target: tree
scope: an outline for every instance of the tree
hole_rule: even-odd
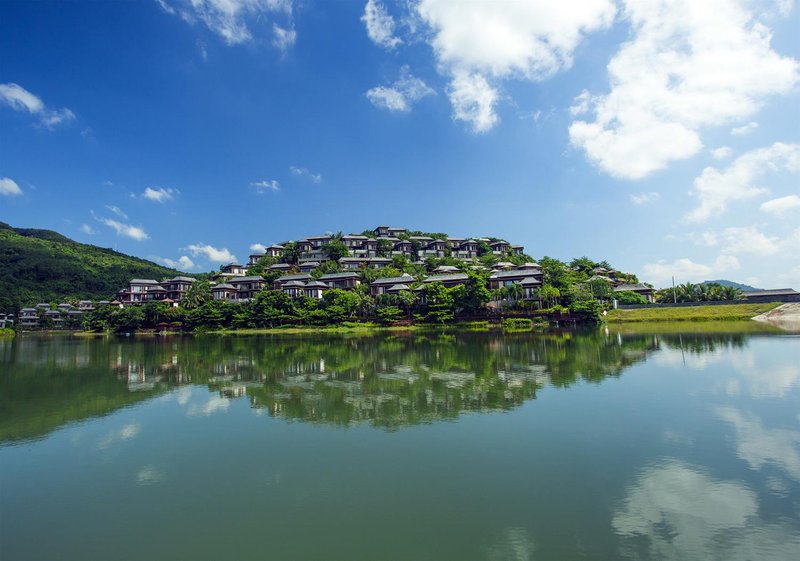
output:
[[[391,323],[398,320],[402,315],[402,311],[398,307],[392,306],[389,306],[378,309],[376,312],[379,318],[385,323]]]
[[[198,280],[191,284],[182,297],[180,303],[185,309],[191,309],[199,307],[212,299],[210,283],[205,280]]]
[[[406,310],[407,316],[410,320],[411,316],[411,312],[412,308],[416,305],[418,300],[416,295],[413,291],[409,290],[400,290],[397,295],[397,301],[400,307]]]
[[[384,238],[379,238],[377,245],[377,255],[381,257],[390,257],[393,247],[393,243],[388,240]]]
[[[647,301],[642,295],[632,291],[622,291],[614,294],[614,298],[616,299],[618,303],[625,305],[646,304]]]
[[[424,297],[426,312],[426,320],[438,323],[444,323],[453,319],[454,315],[454,300],[451,292],[440,282],[433,282],[424,285],[422,292]]]
[[[337,261],[343,257],[347,257],[349,254],[348,248],[341,239],[334,238],[322,247],[322,251],[328,260]]]
[[[300,251],[299,247],[297,243],[292,241],[285,244],[281,257],[281,262],[294,265],[298,263],[300,255]]]

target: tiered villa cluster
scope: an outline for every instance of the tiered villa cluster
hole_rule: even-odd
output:
[[[293,298],[302,296],[321,299],[324,292],[333,288],[351,290],[361,285],[363,277],[359,272],[368,269],[381,269],[392,265],[394,256],[402,256],[412,263],[424,266],[426,259],[450,257],[462,261],[459,267],[448,265],[436,267],[429,276],[415,278],[408,274],[376,280],[368,285],[371,295],[389,294],[411,289],[420,290],[425,283],[441,282],[446,288],[465,283],[469,277],[463,270],[470,268],[486,269],[478,260],[479,255],[490,253],[499,259],[489,270],[488,288],[493,289],[517,283],[522,287],[522,299],[533,299],[535,290],[542,284],[542,270],[536,263],[530,262],[518,265],[503,259],[524,255],[524,247],[493,238],[439,238],[408,234],[406,229],[380,226],[369,235],[313,236],[295,242],[289,241],[267,247],[265,253],[251,254],[248,266],[233,263],[224,266],[216,276],[212,291],[214,300],[248,301],[264,288],[283,291]],[[147,279],[134,279],[117,294],[117,301],[121,306],[157,301],[177,303],[194,280],[187,277],[176,277],[163,282]],[[340,272],[320,275],[311,275],[329,256],[325,248],[335,240],[342,243],[348,254],[338,259]],[[262,275],[248,275],[248,270],[266,256],[277,261],[285,257],[288,248],[292,248],[296,256],[293,263],[275,262],[264,269],[270,273],[282,273],[270,284]]]

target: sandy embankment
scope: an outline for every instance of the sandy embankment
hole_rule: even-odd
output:
[[[800,303],[786,303],[763,314],[757,316],[753,318],[754,320],[769,323],[777,326],[788,331],[796,332],[800,332]]]

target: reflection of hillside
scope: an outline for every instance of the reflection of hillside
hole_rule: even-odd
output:
[[[746,335],[654,335],[599,332],[579,333],[565,331],[545,334],[524,333],[503,335],[496,333],[411,334],[364,336],[317,335],[309,336],[130,338],[91,339],[23,338],[0,342],[0,442],[37,437],[71,421],[102,415],[161,393],[171,387],[189,384],[203,384],[224,398],[248,397],[253,407],[262,408],[275,417],[341,425],[363,422],[390,428],[455,418],[462,412],[504,411],[519,406],[546,386],[567,387],[579,382],[598,383],[610,376],[616,376],[664,344],[699,353],[710,352],[720,345],[746,345]]]

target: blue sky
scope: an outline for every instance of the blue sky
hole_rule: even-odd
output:
[[[495,235],[523,245],[532,256],[602,258],[657,285],[723,277],[764,287],[800,286],[800,13],[788,0],[601,0],[489,2],[421,1],[164,0],[135,2],[2,2],[0,46],[0,219],[15,226],[49,228],[79,240],[197,271],[212,270],[233,257],[245,262],[253,246],[332,231],[356,232],[382,224],[461,235]]]

